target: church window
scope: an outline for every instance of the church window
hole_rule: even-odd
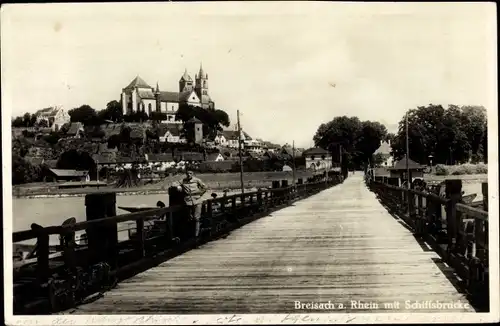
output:
[[[149,112],[153,111],[152,110],[152,104],[150,103],[149,102],[148,107]]]

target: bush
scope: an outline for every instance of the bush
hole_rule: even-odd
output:
[[[449,172],[446,166],[439,164],[437,164],[435,170],[436,171],[435,174],[438,175],[442,175],[444,176],[449,174]]]
[[[444,176],[449,175],[462,175],[483,174],[487,174],[487,165],[482,163],[478,164],[471,164],[467,163],[467,164],[447,166],[445,165],[436,165],[436,170],[435,174]]]
[[[476,165],[476,173],[479,174],[486,174],[488,173],[488,169],[487,164],[481,163],[480,163]]]

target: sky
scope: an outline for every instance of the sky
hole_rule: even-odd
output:
[[[178,91],[178,82],[186,67],[193,78],[201,63],[209,78],[209,93],[217,107],[226,111],[232,122],[236,122],[236,111],[240,110],[242,127],[253,137],[284,144],[294,141],[297,147],[310,147],[318,126],[340,115],[356,116],[363,120],[379,121],[393,132],[406,111],[417,106],[431,104],[483,105],[489,110],[496,110],[496,9],[494,3],[401,3],[253,2],[247,3],[216,2],[212,3],[178,3],[22,4],[3,5],[1,9],[2,111],[10,110],[12,117],[54,105],[61,105],[68,110],[86,104],[102,110],[110,100],[118,100],[122,89],[138,75],[153,87],[158,82],[162,91]]]

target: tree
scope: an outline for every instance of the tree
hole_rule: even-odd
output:
[[[56,132],[51,132],[50,134],[42,137],[42,139],[51,145],[53,145],[57,144],[60,138],[59,134]]]
[[[488,161],[488,137],[487,126],[487,122],[485,122],[484,127],[483,135],[481,145],[481,152],[485,163],[489,162]]]
[[[344,167],[353,164],[353,155],[356,150],[355,145],[357,140],[360,135],[362,128],[361,121],[356,117],[340,116],[342,117],[336,117],[328,123],[320,125],[313,139],[315,146],[323,148],[330,151],[334,160],[338,162],[340,161],[340,150],[344,153],[351,153],[351,155],[343,156],[342,160]]]
[[[35,125],[36,119],[36,115],[28,113],[24,113],[22,120],[23,118],[24,127],[32,127]]]
[[[33,146],[32,145],[26,138],[16,138],[12,140],[12,153],[13,155],[17,155],[20,157],[24,157],[29,152],[29,148]]]
[[[163,112],[158,112],[154,111],[156,112],[152,112],[150,117],[153,122],[163,121],[167,120],[167,114]]]
[[[451,104],[446,110],[440,105],[431,105],[414,108],[408,112],[408,137],[410,158],[422,164],[426,164],[430,155],[434,156],[433,161],[437,164],[452,164],[465,162],[477,155],[482,155],[481,150],[482,136],[486,122],[485,108],[475,106],[471,107],[459,107]],[[401,159],[406,152],[406,132],[405,117],[401,118],[397,135],[391,144],[393,154],[396,159]]]
[[[386,127],[378,122],[366,121],[361,122],[357,117],[340,116],[335,118],[328,123],[320,125],[313,139],[316,146],[329,150],[332,154],[333,160],[340,161],[340,154],[342,151],[342,158],[343,168],[361,168],[367,164],[371,160],[374,153],[380,146],[382,141],[387,138],[387,131]]]
[[[38,126],[36,127],[43,128],[48,128],[49,126],[49,124],[47,120],[43,119],[41,120],[36,124]]]
[[[385,155],[381,153],[378,153],[373,155],[371,161],[373,165],[373,166],[377,167],[381,167],[385,160]]]
[[[88,125],[99,125],[101,121],[100,120],[95,109],[94,109],[88,105],[83,105],[79,107],[68,111],[68,115],[69,114],[71,118],[71,122],[80,122],[87,126]]]
[[[87,170],[91,170],[95,169],[95,163],[88,152],[74,149],[67,151],[63,152],[57,162],[57,169],[66,169]]]
[[[23,127],[25,126],[23,117],[22,116],[18,116],[12,120],[12,127],[17,128]]]
[[[213,140],[217,134],[217,132],[223,130],[223,126],[227,127],[230,125],[230,121],[229,117],[225,111],[218,109],[204,109],[200,107],[183,104],[181,104],[176,115],[176,120],[181,120],[184,124],[183,133],[184,137],[189,138],[192,133],[191,126],[185,123],[192,118],[195,117],[203,123],[203,134],[205,138]]]
[[[116,123],[124,121],[123,120],[123,111],[120,102],[119,102],[115,100],[108,102],[105,109],[98,112],[98,117],[99,117],[101,121],[106,120],[110,120]]]
[[[36,166],[25,160],[25,159],[14,153],[12,153],[12,184],[18,184],[34,182],[38,181],[40,178],[40,167]]]
[[[356,140],[355,144],[356,154],[356,166],[361,166],[370,160],[375,152],[380,146],[382,141],[386,138],[387,134],[387,130],[385,126],[377,122],[367,121],[361,122],[361,130],[359,136]]]
[[[141,122],[149,120],[150,118],[145,112],[139,111],[138,112],[134,112],[130,114],[126,115],[123,116],[123,121],[128,122]]]
[[[121,139],[120,135],[113,135],[108,138],[108,148],[112,149],[120,147]]]

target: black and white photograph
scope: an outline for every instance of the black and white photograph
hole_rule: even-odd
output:
[[[206,2],[12,3],[1,6],[1,72],[4,269],[4,309],[6,325],[230,324],[475,323],[499,322],[499,277],[497,39],[496,4],[484,2],[421,2],[210,1]]]

